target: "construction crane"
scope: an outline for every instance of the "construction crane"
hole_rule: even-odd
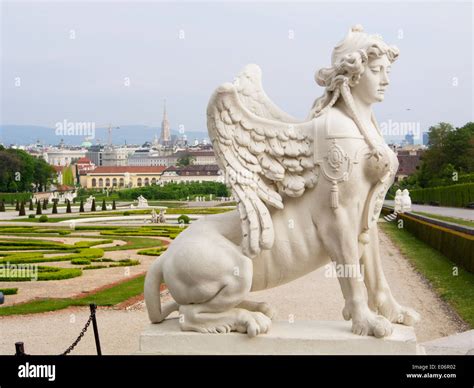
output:
[[[116,129],[120,129],[120,127],[119,126],[113,127],[113,126],[110,122],[109,124],[101,125],[97,125],[97,128],[107,127],[108,128],[107,131],[108,135],[107,140],[107,145],[111,147],[112,145],[112,130]],[[100,144],[100,141],[101,140],[97,139],[99,142]]]

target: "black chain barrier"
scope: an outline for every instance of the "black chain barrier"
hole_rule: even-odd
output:
[[[88,329],[89,326],[92,321],[93,315],[92,313],[91,313],[88,320],[85,325],[81,332],[75,341],[62,353],[59,355],[68,355],[77,345],[81,340]]]
[[[96,310],[97,306],[94,304],[90,304],[90,315],[84,327],[77,338],[64,352],[59,355],[63,356],[68,355],[77,345],[81,341],[88,329],[91,323],[93,324],[94,335],[96,344],[97,354],[102,356],[101,349],[97,323],[96,318]],[[22,342],[15,343],[16,352],[15,356],[22,356],[27,355],[24,350],[24,343]]]

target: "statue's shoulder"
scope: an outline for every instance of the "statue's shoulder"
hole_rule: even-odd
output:
[[[346,137],[350,138],[353,137],[357,138],[362,137],[360,132],[357,126],[353,120],[344,112],[340,109],[336,107],[331,107],[327,112],[320,116],[316,118],[316,127],[318,132],[321,131],[327,136]]]
[[[359,129],[353,119],[347,115],[344,111],[336,107],[332,107],[328,113],[328,119],[327,123],[328,127],[328,133],[331,134],[345,135],[349,137],[362,137]]]

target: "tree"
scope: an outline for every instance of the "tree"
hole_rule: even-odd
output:
[[[30,199],[29,204],[29,209],[30,211],[34,210],[33,201],[34,200]]]
[[[22,200],[19,212],[19,216],[24,216],[26,215],[25,208],[25,204]]]
[[[84,212],[84,206],[82,198],[80,204],[79,212],[82,212],[80,213]]]
[[[41,189],[47,186],[48,182],[51,182],[55,175],[54,168],[47,163],[43,158],[36,158],[30,155],[25,151],[17,149],[6,149],[0,145],[0,192],[15,192],[19,191],[23,192],[27,191],[31,192],[35,187]]]
[[[102,208],[103,212],[105,210],[107,210],[106,205],[105,199],[103,199],[102,204]]]
[[[115,200],[113,200],[112,209],[112,210],[116,210],[116,204]]]
[[[42,213],[41,204],[39,200],[37,203],[36,215],[41,215]]]
[[[62,180],[64,185],[73,186],[74,184],[74,179],[73,172],[71,166],[67,166],[69,167],[64,168],[62,172]]]
[[[91,209],[91,211],[96,211],[95,197],[92,202]]]
[[[3,198],[0,204],[0,212],[5,212],[5,201]]]
[[[177,160],[177,166],[187,166],[192,165],[195,159],[188,153],[187,153]]]
[[[20,205],[19,200],[16,200],[16,203],[15,210],[18,211],[20,210]]]
[[[453,173],[457,172],[458,174],[474,172],[474,123],[471,122],[459,128],[454,128],[451,124],[445,123],[441,123],[429,129],[429,149],[424,153],[419,171],[416,175],[419,186],[423,187],[427,187],[431,186],[432,182],[441,179],[452,179]]]
[[[45,199],[43,200],[43,204],[42,208],[43,210],[47,210],[48,206],[47,208],[47,200]]]
[[[55,200],[53,200],[53,203],[52,214],[56,214],[58,213],[57,206],[57,201]]]
[[[67,213],[72,213],[71,206],[71,204],[69,200],[67,200],[66,214]]]

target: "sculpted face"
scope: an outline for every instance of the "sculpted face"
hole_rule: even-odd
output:
[[[370,60],[365,71],[361,77],[357,85],[352,88],[352,94],[355,99],[358,99],[367,104],[371,104],[383,101],[385,91],[389,84],[389,80],[388,75],[391,68],[391,63],[385,54],[379,58]]]

